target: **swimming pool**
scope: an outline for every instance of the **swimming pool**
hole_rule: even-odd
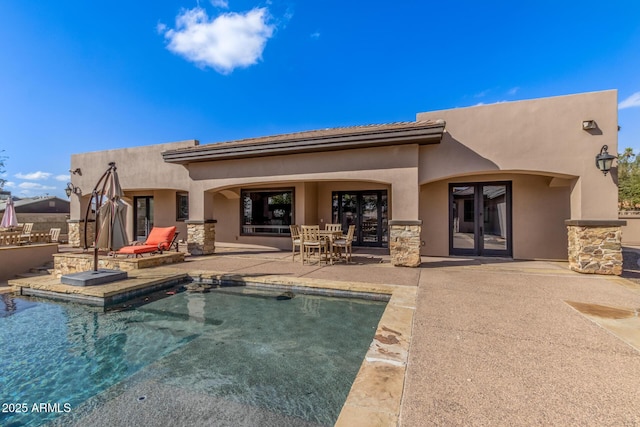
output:
[[[222,287],[207,293],[178,293],[131,310],[104,313],[85,306],[13,298],[13,308],[0,313],[0,380],[4,386],[0,392],[0,404],[26,404],[27,411],[15,413],[16,405],[0,413],[0,425],[40,425],[51,421],[60,425],[81,425],[160,424],[169,419],[173,425],[194,425],[219,421],[221,425],[334,425],[369,345],[386,304],[378,301],[297,294],[292,298],[278,298],[283,291],[238,287]]]

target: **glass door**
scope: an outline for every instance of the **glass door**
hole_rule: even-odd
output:
[[[388,241],[388,203],[386,190],[376,190],[373,191],[334,192],[332,200],[332,223],[342,223],[342,228],[346,231],[351,224],[356,226],[353,244],[357,246],[386,246]]]
[[[450,252],[451,254],[488,256],[512,256],[511,237],[511,182],[505,182],[489,183],[449,184]]]
[[[469,254],[473,254],[476,246],[476,228],[475,224],[476,212],[475,189],[474,185],[457,185],[450,188],[451,208],[450,219],[451,225],[450,241],[451,249],[450,253]]]
[[[134,199],[134,216],[135,220],[134,225],[134,234],[137,241],[145,241],[150,231],[153,227],[153,196],[136,196]]]

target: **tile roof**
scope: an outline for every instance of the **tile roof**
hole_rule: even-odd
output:
[[[439,143],[444,131],[445,124],[444,120],[431,120],[427,121],[403,122],[323,129],[222,142],[170,150],[163,153],[165,161],[173,163],[188,163],[194,161],[204,161],[277,155],[359,148],[407,143]]]

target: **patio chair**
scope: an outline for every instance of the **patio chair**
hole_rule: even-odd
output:
[[[328,231],[342,231],[342,224],[325,224],[325,230]]]
[[[54,243],[58,243],[59,238],[61,230],[60,228],[51,228],[49,232],[49,242]]]
[[[174,246],[179,232],[176,232],[176,226],[172,226],[170,227],[153,227],[146,240],[143,244],[135,243],[129,246],[122,247],[118,251],[114,252],[114,258],[118,255],[123,255],[139,257],[146,253],[154,253],[158,252],[162,254],[166,250],[170,250],[171,247]]]
[[[301,225],[301,241],[302,263],[304,265],[305,259],[309,260],[313,252],[317,252],[319,261],[321,263],[323,251],[326,253],[326,241],[320,238],[319,229],[319,225]]]
[[[334,248],[340,250],[340,260],[342,257],[342,250],[344,250],[346,262],[350,263],[352,259],[352,244],[354,236],[355,230],[355,225],[350,225],[348,229],[347,234],[341,238],[334,240],[333,245]]]
[[[31,241],[31,236],[34,223],[24,223],[23,226],[20,236],[20,239],[19,244],[28,243],[32,242]]]
[[[292,242],[292,261],[295,261],[295,254],[296,246],[300,248],[301,257],[302,255],[301,239],[300,232],[300,227],[297,225],[290,225],[290,229]]]

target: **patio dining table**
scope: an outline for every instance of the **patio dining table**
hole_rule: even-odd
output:
[[[338,238],[342,237],[343,234],[341,230],[320,230],[319,233],[320,238],[324,240],[326,249],[327,254],[332,265],[336,254],[333,247],[333,241]]]

